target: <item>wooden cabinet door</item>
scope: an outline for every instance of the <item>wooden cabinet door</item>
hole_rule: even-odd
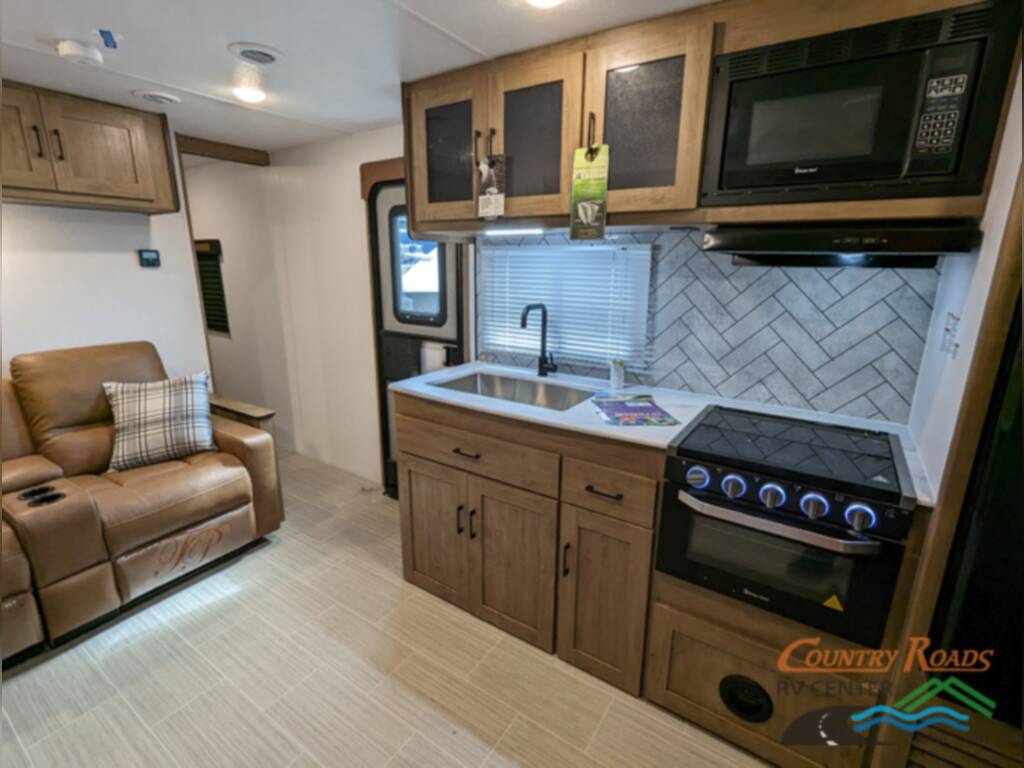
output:
[[[569,210],[573,153],[580,143],[580,112],[583,82],[583,54],[574,52],[510,65],[493,73],[489,90],[489,130],[493,131],[493,153],[505,155],[506,169],[505,215],[511,217],[567,214]]]
[[[486,120],[486,78],[475,73],[464,76],[448,78],[435,85],[414,86],[409,98],[411,181],[415,221],[467,220],[477,218],[476,192],[479,184],[476,164],[481,136]]]
[[[562,659],[634,695],[639,694],[644,652],[644,640],[653,533],[646,529],[567,504],[562,504],[559,570],[557,652]]]
[[[4,187],[13,187],[48,190],[56,190],[56,183],[47,144],[44,125],[39,103],[39,97],[33,92],[4,84],[3,89],[2,122],[2,183]]]
[[[595,144],[609,143],[610,156],[608,211],[625,212],[692,209],[698,206],[704,134],[712,60],[714,29],[711,23],[700,25],[687,25],[665,31],[656,41],[643,37],[587,52],[586,126]]]
[[[403,454],[399,459],[399,482],[403,569],[406,580],[456,605],[466,606],[468,550],[467,474],[462,471]]]
[[[145,124],[141,115],[135,111],[93,101],[57,94],[44,94],[39,97],[47,130],[58,190],[62,192],[146,200],[155,199],[155,188]]]
[[[537,494],[474,476],[469,476],[470,608],[477,616],[514,635],[549,652],[553,650],[556,587],[555,578],[557,534],[557,501]]]

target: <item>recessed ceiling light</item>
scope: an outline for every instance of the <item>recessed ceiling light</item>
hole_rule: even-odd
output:
[[[266,93],[261,88],[238,86],[233,89],[233,93],[235,97],[244,102],[252,104],[257,104],[263,102],[266,98]]]
[[[177,104],[182,100],[177,96],[166,92],[150,90],[133,90],[132,94],[143,99],[162,105]]]
[[[272,64],[282,57],[282,53],[273,47],[257,43],[239,42],[228,44],[228,50],[239,59],[248,63],[263,66]]]
[[[563,3],[565,0],[526,0],[532,6],[543,9],[548,9],[553,8]]]

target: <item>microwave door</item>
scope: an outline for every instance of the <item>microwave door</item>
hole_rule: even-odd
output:
[[[732,84],[722,172],[723,187],[737,189],[767,186],[785,186],[897,178],[902,175],[912,135],[915,111],[907,106],[916,103],[924,57],[919,51],[899,55],[846,62],[834,65],[737,81]]]

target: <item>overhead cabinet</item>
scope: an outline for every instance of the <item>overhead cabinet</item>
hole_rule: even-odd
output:
[[[40,89],[3,83],[3,198],[10,201],[142,211],[152,213],[177,210],[177,196],[168,153],[165,121],[158,115]]]

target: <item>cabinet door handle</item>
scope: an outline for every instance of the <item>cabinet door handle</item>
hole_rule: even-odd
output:
[[[563,547],[562,560],[562,576],[566,578],[570,573],[568,562],[568,558],[571,546],[571,543],[565,543]]]
[[[461,448],[457,447],[451,451],[456,455],[473,460],[478,460],[481,458],[481,454],[464,451]]]
[[[43,142],[42,131],[38,125],[32,125],[31,128],[34,134],[37,145],[37,158],[45,158]]]
[[[493,148],[493,141],[498,131],[494,128],[490,128],[487,139],[487,157],[490,162],[494,155]]]
[[[456,529],[457,535],[461,535],[464,531],[464,527],[462,524],[462,514],[464,509],[464,505],[459,504],[456,510]]]
[[[477,166],[479,165],[479,141],[482,136],[482,132],[479,130],[474,130],[473,154],[474,160],[474,165]]]
[[[475,517],[477,513],[476,509],[471,509],[469,515],[469,539],[475,539],[477,535],[474,527],[474,523]]]
[[[61,135],[59,129],[53,129],[52,132],[57,142],[58,151],[57,158],[58,160],[62,161],[66,159]]]
[[[614,494],[605,492],[598,489],[593,484],[589,484],[584,488],[587,492],[600,497],[614,501],[622,501],[624,497],[622,493],[614,493]]]

